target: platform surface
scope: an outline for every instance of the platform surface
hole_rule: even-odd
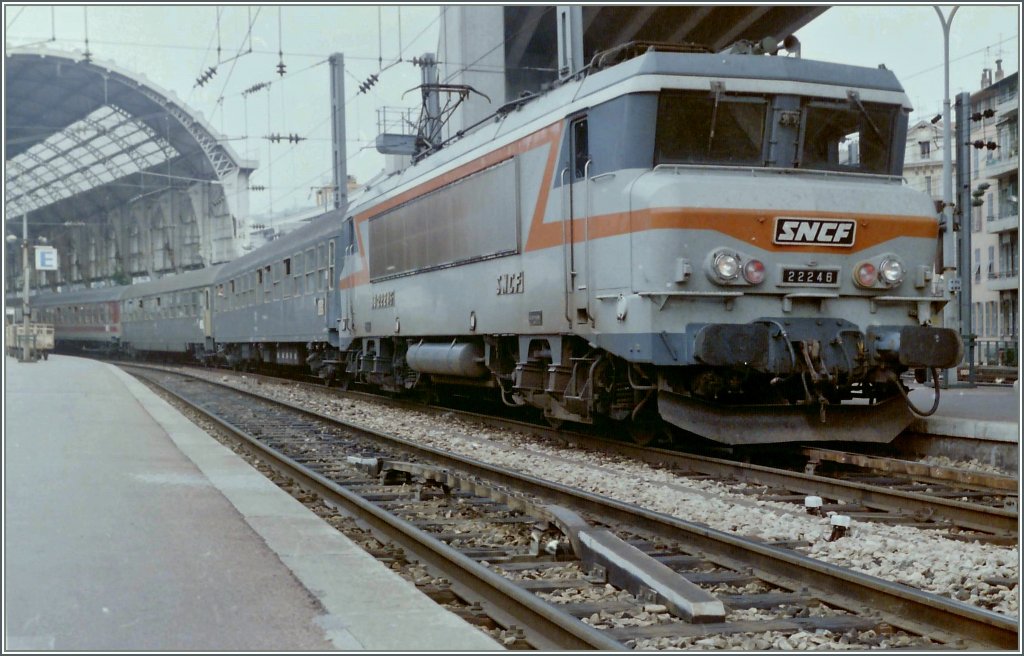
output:
[[[916,420],[911,427],[913,431],[931,434],[956,437],[1019,443],[1021,399],[1018,385],[985,385],[973,387],[952,387],[941,389],[939,407],[931,417]],[[908,395],[918,408],[926,410],[932,406],[934,390],[919,385]]]
[[[492,650],[502,648],[482,632],[436,604],[316,516],[130,376],[112,366],[80,358],[52,355],[47,362],[25,363],[5,358],[4,513],[4,650],[185,651]]]

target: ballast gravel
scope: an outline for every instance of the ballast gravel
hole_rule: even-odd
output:
[[[791,506],[731,492],[741,486],[708,479],[691,479],[619,456],[569,448],[518,431],[486,427],[451,413],[435,414],[407,409],[397,409],[369,401],[347,399],[292,383],[266,382],[250,376],[227,376],[219,372],[189,373],[301,406],[341,420],[616,499],[720,530],[768,541],[795,540],[812,543],[804,552],[812,557],[1014,617],[1019,616],[1019,548],[950,540],[934,532],[913,527],[854,521],[844,538],[827,542],[831,529],[828,518],[811,516]],[[657,640],[651,648],[747,648],[740,636],[716,638],[712,645],[694,641],[662,646]],[[893,647],[904,646],[896,636],[887,636],[875,644]],[[863,644],[863,638],[851,636],[846,644]],[[832,642],[819,648],[845,648]],[[730,641],[728,645],[718,645],[721,638]]]

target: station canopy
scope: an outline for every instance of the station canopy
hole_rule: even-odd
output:
[[[148,194],[205,181],[218,181],[242,168],[252,170],[253,164],[239,159],[209,126],[176,97],[141,77],[111,65],[93,61],[80,54],[34,48],[8,50],[5,59],[5,216],[8,221],[28,212],[30,224],[60,225],[102,222],[107,212]]]

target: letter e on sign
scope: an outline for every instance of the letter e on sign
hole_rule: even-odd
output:
[[[41,271],[54,271],[58,270],[58,253],[56,249],[52,247],[37,246],[35,249],[35,269]]]

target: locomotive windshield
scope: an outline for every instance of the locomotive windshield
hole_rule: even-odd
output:
[[[839,170],[866,173],[886,174],[891,171],[892,137],[897,108],[893,106],[855,103],[814,102],[808,104],[805,109],[806,123],[800,161],[801,168]]]
[[[766,99],[762,97],[729,95],[719,92],[694,92],[684,93],[666,92],[659,97],[656,145],[656,164],[712,164],[761,165],[767,107]]]
[[[900,115],[900,106],[861,102],[855,95],[846,101],[839,100],[726,93],[721,88],[708,91],[663,91],[658,98],[654,164],[769,166],[891,175],[897,172],[893,143]]]

